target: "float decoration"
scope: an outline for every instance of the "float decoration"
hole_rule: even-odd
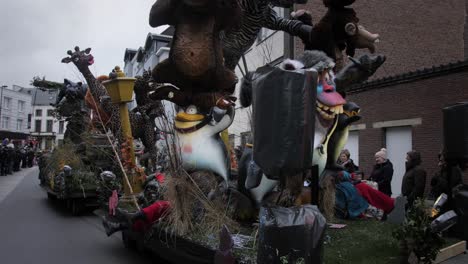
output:
[[[149,20],[152,27],[168,24],[176,27],[170,51],[169,58],[158,64],[152,71],[153,80],[157,83],[170,83],[180,89],[169,86],[157,88],[152,98],[169,100],[183,107],[190,105],[195,105],[203,110],[207,110],[214,106],[225,108],[233,102],[229,97],[234,91],[237,79],[233,71],[226,68],[223,63],[223,56],[221,42],[218,36],[222,30],[227,30],[235,25],[238,18],[240,9],[236,0],[222,0],[214,1],[162,0],[156,2],[151,9]]]
[[[106,128],[109,128],[117,139],[121,142],[125,140],[122,135],[121,127],[120,112],[119,107],[111,103],[109,95],[102,83],[107,77],[96,78],[89,69],[89,66],[94,63],[94,57],[90,54],[91,50],[90,48],[82,51],[79,47],[75,47],[74,52],[70,50],[66,53],[70,56],[62,59],[63,64],[72,62],[82,74],[88,85],[92,100],[97,109],[96,113],[99,117],[100,122],[104,124]],[[132,134],[135,138],[140,138],[145,146],[145,149],[150,153],[152,160],[152,168],[156,169],[157,152],[155,145],[154,131],[155,127],[154,121],[147,117],[146,113],[134,112],[129,112],[128,114],[130,119]],[[109,121],[105,120],[105,118],[102,113],[109,117]],[[159,113],[159,108],[154,112]],[[156,102],[155,106],[160,106]]]
[[[342,52],[345,49],[346,54],[353,57],[356,49],[368,49],[371,53],[375,53],[375,45],[379,40],[379,35],[367,31],[363,26],[359,24],[359,19],[353,8],[347,7],[355,2],[354,0],[324,0],[323,3],[328,9],[326,13],[314,27],[308,40],[303,40],[305,50],[319,50],[323,51],[336,62],[338,70],[342,67],[344,62]],[[307,24],[312,23],[310,13],[304,10],[300,10],[292,13],[293,17]]]
[[[225,64],[228,69],[234,70],[240,59],[249,49],[255,42],[262,27],[274,30],[283,31],[293,36],[298,36],[304,41],[309,41],[312,30],[312,25],[305,24],[301,21],[282,18],[274,11],[273,7],[292,8],[294,4],[305,4],[308,0],[246,0],[242,1],[238,1],[241,10],[239,22],[238,26],[226,30],[221,33],[221,38],[223,42],[223,51]]]

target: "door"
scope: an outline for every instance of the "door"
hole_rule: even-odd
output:
[[[388,159],[392,162],[394,170],[393,176],[391,184],[393,197],[400,195],[401,191],[402,179],[405,172],[406,153],[412,150],[412,126],[405,126],[403,127],[398,127],[386,128],[386,143],[387,153]]]
[[[344,148],[349,150],[350,154],[350,157],[353,161],[355,165],[359,166],[359,132],[357,131],[350,131],[349,133],[348,140]]]

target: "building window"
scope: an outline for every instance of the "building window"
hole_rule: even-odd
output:
[[[3,117],[2,122],[2,129],[8,129],[9,125],[9,117]]]
[[[4,109],[10,109],[11,107],[11,98],[7,97],[4,97],[3,106]]]
[[[31,127],[32,118],[32,114],[28,114],[28,122],[27,120],[28,124],[28,127],[26,128],[30,129]]]
[[[35,116],[39,117],[42,116],[42,109],[37,109],[35,112]]]
[[[24,112],[25,104],[25,102],[20,100],[18,102],[18,112]]]
[[[45,125],[47,125],[46,130],[46,132],[52,132],[53,124],[53,120],[47,120],[47,124]]]
[[[58,142],[58,146],[62,146],[64,141],[63,139],[59,139]]]
[[[50,116],[48,117],[53,116],[53,109],[48,109],[47,112],[47,116]]]
[[[16,129],[17,131],[21,131],[23,128],[23,121],[22,119],[18,119],[17,121],[17,125]]]
[[[41,120],[36,120],[35,123],[35,130],[33,131],[40,133],[41,131]]]
[[[59,134],[63,134],[64,132],[64,121],[59,121]]]

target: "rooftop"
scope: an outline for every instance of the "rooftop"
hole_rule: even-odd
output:
[[[38,88],[36,88],[33,94],[33,98],[32,103],[33,106],[48,106],[52,103],[56,103],[55,102],[58,92],[58,90],[46,90],[44,91]]]
[[[367,81],[361,84],[352,86],[347,90],[347,93],[350,94],[362,92],[368,90],[386,87],[404,83],[412,82],[424,79],[431,78],[468,70],[468,60],[462,60],[464,61],[459,61],[441,65],[435,65],[429,68],[424,68],[409,72],[386,77],[370,81]]]

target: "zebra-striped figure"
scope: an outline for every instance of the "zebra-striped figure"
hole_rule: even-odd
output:
[[[273,6],[277,6],[287,8],[291,7],[295,4],[304,4],[308,0],[237,0],[240,6],[242,11],[241,26],[221,33],[221,37],[223,41],[223,50],[225,61],[225,66],[233,71],[242,55],[253,45],[260,30],[263,27],[273,30],[279,30],[284,31],[294,36],[298,36],[302,39],[309,39],[312,27],[297,20],[291,20],[280,17],[273,9]]]

